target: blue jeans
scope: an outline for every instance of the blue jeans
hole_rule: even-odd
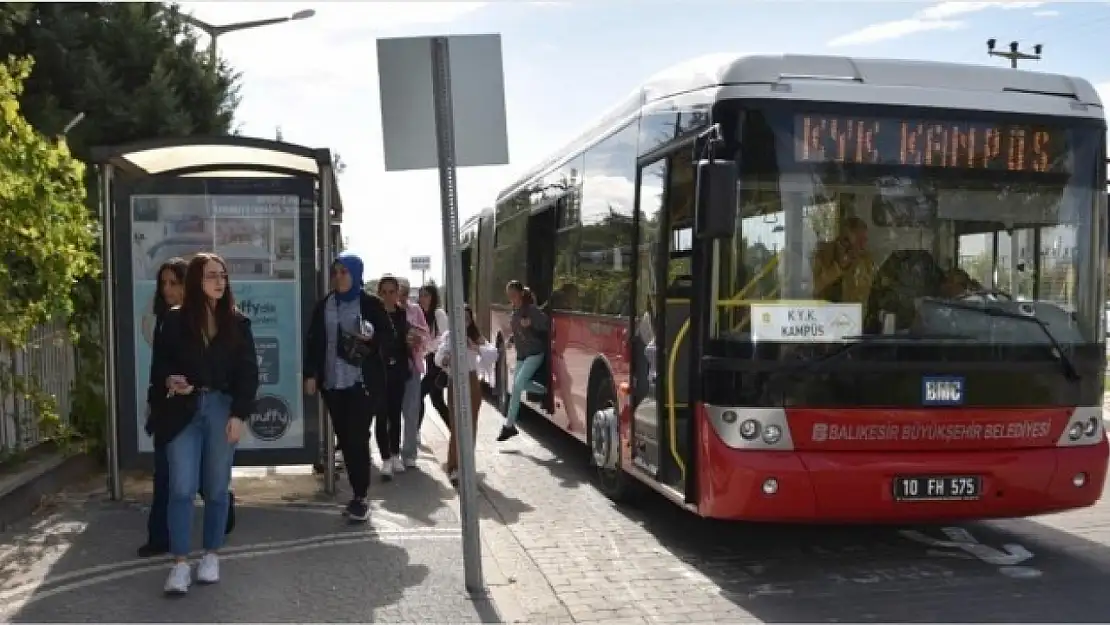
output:
[[[403,435],[401,453],[402,458],[408,460],[417,458],[420,437],[420,421],[422,400],[421,389],[421,377],[415,373],[406,381],[402,403]]]
[[[510,398],[505,427],[513,427],[519,415],[522,396],[525,391],[537,391],[541,389],[531,380],[544,361],[544,354],[534,354],[523,359],[518,360],[510,393]]]
[[[229,498],[228,494],[235,449],[235,445],[227,441],[226,428],[230,413],[231,396],[218,392],[200,392],[197,411],[192,420],[166,447],[169,469],[169,484],[168,523],[171,553],[177,557],[186,557],[190,551],[190,541],[195,498],[199,487],[203,487],[204,497],[203,549],[212,552],[222,547],[227,522]]]

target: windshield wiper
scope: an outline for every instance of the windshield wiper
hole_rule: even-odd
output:
[[[1004,309],[987,306],[976,306],[953,301],[939,300],[933,300],[933,303],[950,308],[981,313],[985,315],[1020,320],[1033,323],[1041,330],[1051,343],[1053,356],[1060,362],[1065,377],[1073,381],[1078,381],[1081,377],[1071,360],[1065,353],[1061,345],[1043,321],[1034,315],[1028,315]]]

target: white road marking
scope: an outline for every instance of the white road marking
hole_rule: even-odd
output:
[[[901,535],[911,540],[936,548],[959,549],[986,563],[996,566],[1005,567],[1012,567],[1033,558],[1034,554],[1021,545],[1012,543],[1004,544],[1001,551],[987,545],[981,544],[966,528],[954,527],[946,527],[941,530],[950,540],[944,540],[933,538],[915,530],[900,530]]]
[[[52,587],[39,592],[44,583],[32,583],[0,592],[0,614],[14,612],[29,604],[63,593],[98,584],[167,568],[167,559],[157,561],[139,560],[96,566],[51,578],[45,581]],[[382,531],[337,533],[305,539],[257,544],[223,550],[220,556],[222,561],[246,559],[267,555],[278,555],[336,546],[378,541],[384,538],[385,542],[415,540],[459,540],[459,537],[442,532],[429,532],[425,530],[409,530],[404,532]],[[14,604],[19,598],[28,598],[20,604]],[[84,578],[70,583],[63,583],[76,578]]]

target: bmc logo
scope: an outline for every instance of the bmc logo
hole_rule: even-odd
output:
[[[964,403],[964,379],[960,377],[925,377],[923,381],[923,397],[922,401],[924,405],[960,405]]]

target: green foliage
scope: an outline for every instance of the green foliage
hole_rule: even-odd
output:
[[[71,156],[64,141],[49,140],[36,132],[21,114],[18,98],[32,65],[30,59],[12,59],[0,66],[0,206],[0,238],[4,243],[5,262],[0,265],[0,341],[19,346],[33,327],[54,318],[67,317],[72,313],[71,290],[77,279],[97,274],[98,260],[93,251],[95,233],[85,208],[84,165]]]
[[[237,101],[238,75],[223,63],[213,68],[193,29],[183,22],[177,6],[160,2],[132,3],[89,2],[85,3],[0,3],[0,60],[10,56],[34,58],[34,72],[27,78],[19,100],[28,122],[43,135],[57,136],[79,112],[86,118],[67,133],[66,142],[76,157],[87,161],[93,146],[125,144],[142,140],[199,135],[221,135],[231,133]],[[64,287],[70,290],[69,303],[54,308],[73,311],[67,318],[76,340],[78,383],[71,393],[71,426],[93,446],[101,444],[104,433],[103,365],[99,314],[102,288],[93,271],[82,271],[83,256],[56,255],[49,267],[57,273],[59,264],[69,263],[69,281],[51,283],[50,296]],[[93,176],[86,180],[87,208],[81,218],[89,236],[95,235],[99,189]],[[38,280],[21,287],[20,297],[54,301],[35,290]],[[54,226],[38,223],[22,235],[29,240]],[[50,306],[41,306],[31,316],[39,319]],[[54,213],[39,211],[39,223],[47,216],[56,220]]]
[[[21,102],[31,124],[47,135],[59,133],[76,114],[83,111],[87,118],[66,137],[77,156],[87,158],[90,146],[115,145],[147,139],[196,135],[223,135],[230,131],[236,106],[238,76],[223,64],[214,69],[208,62],[207,48],[200,45],[194,31],[183,22],[176,6],[162,3],[30,3],[0,11],[0,59],[9,54],[34,57],[36,65]],[[4,34],[5,22],[11,34]]]
[[[31,329],[54,319],[67,318],[75,311],[71,295],[77,280],[97,276],[100,262],[95,253],[95,231],[85,208],[84,165],[70,155],[65,141],[48,139],[34,130],[21,113],[19,98],[32,66],[31,60],[12,58],[0,64],[0,207],[0,241],[4,242],[3,261],[0,265],[0,343],[10,350],[23,348]],[[54,398],[40,391],[33,378],[13,374],[6,361],[0,361],[0,390],[25,397],[39,416],[46,435],[55,434],[59,421]]]

